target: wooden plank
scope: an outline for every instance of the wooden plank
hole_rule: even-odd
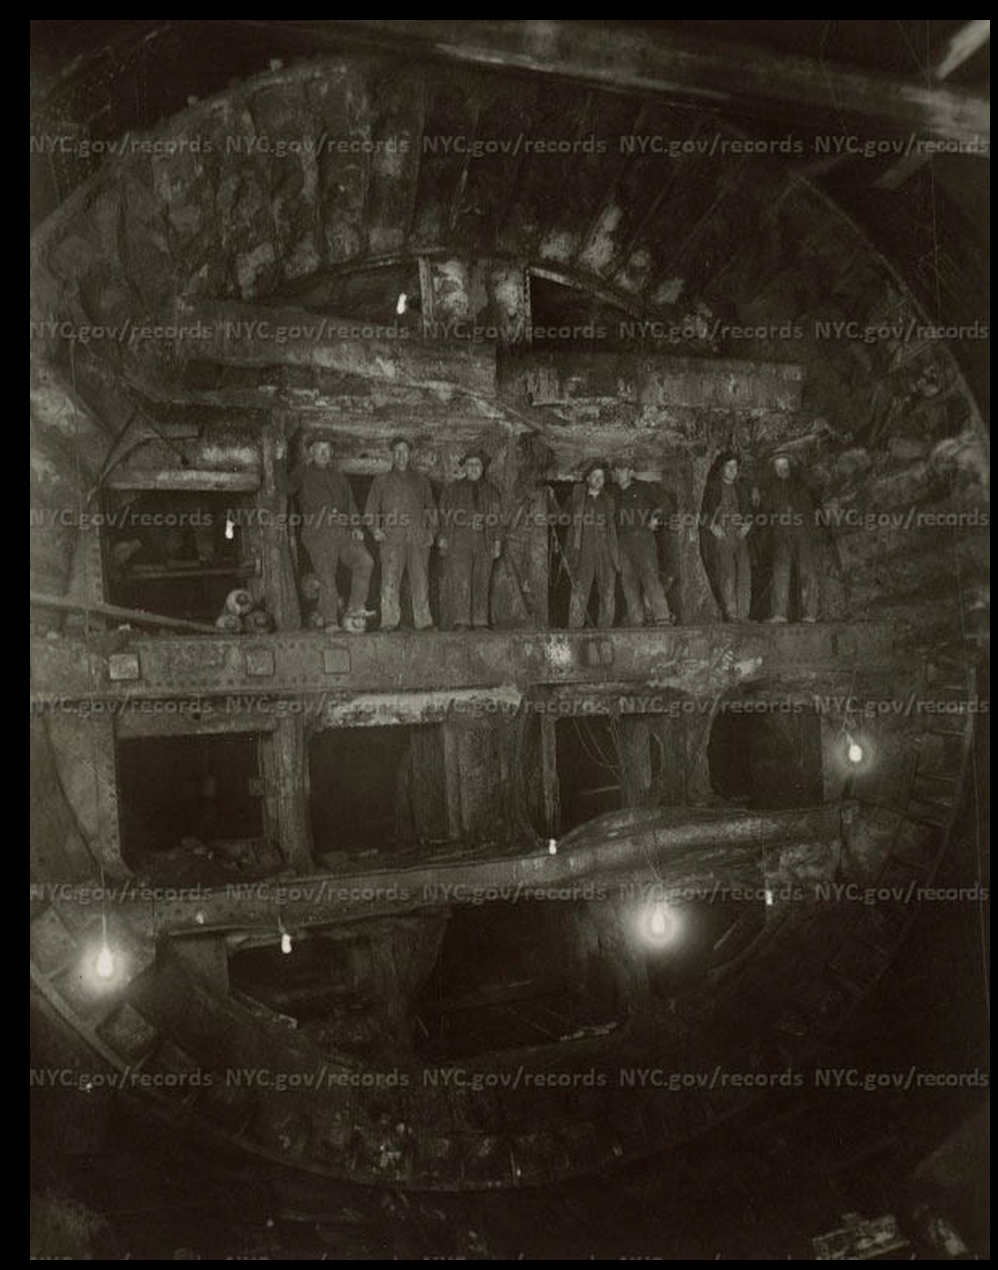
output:
[[[546,834],[553,839],[560,835],[560,794],[557,767],[556,728],[556,717],[544,713],[540,719],[540,740],[542,791],[542,808]]]
[[[103,480],[105,487],[116,490],[131,491],[176,490],[210,492],[254,492],[260,488],[260,478],[256,472],[183,469],[145,469],[118,467]]]

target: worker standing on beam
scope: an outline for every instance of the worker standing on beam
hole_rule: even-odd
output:
[[[817,559],[817,535],[816,502],[809,488],[792,467],[790,457],[785,451],[779,451],[771,457],[772,477],[762,492],[763,521],[769,532],[772,576],[772,600],[770,622],[785,623],[789,620],[792,573],[796,569],[799,591],[799,608],[801,619],[809,624],[817,621],[819,598]]]
[[[350,591],[345,617],[362,623],[367,614],[366,606],[373,561],[364,544],[364,533],[352,490],[346,477],[332,466],[332,445],[318,434],[305,437],[303,462],[288,475],[285,466],[287,445],[283,438],[278,440],[275,449],[278,488],[282,494],[297,496],[301,522],[301,542],[308,553],[319,588],[317,608],[324,630],[339,630],[340,605],[337,583],[337,569],[341,562],[350,572]]]
[[[599,600],[599,627],[612,627],[614,618],[616,576],[621,567],[616,531],[614,502],[605,488],[606,464],[596,460],[586,469],[584,482],[574,486],[571,498],[567,545],[565,555],[571,581],[571,593],[569,607],[569,629],[584,627],[592,585],[595,579]]]
[[[447,557],[450,601],[453,607],[452,619],[455,630],[487,629],[489,625],[489,600],[493,562],[501,555],[500,497],[494,486],[484,478],[485,456],[479,451],[471,451],[462,461],[464,477],[445,486],[440,503],[438,547]]]
[[[748,545],[745,541],[752,527],[753,518],[750,492],[739,476],[739,462],[737,454],[729,450],[719,456],[712,479],[708,481],[703,504],[704,523],[711,537],[713,561],[724,621],[747,621],[750,615],[751,597],[751,565]]]
[[[410,469],[411,445],[405,437],[394,437],[390,444],[392,459],[392,469],[375,477],[366,503],[365,520],[371,527],[373,536],[380,545],[381,582],[381,630],[397,630],[400,619],[400,588],[403,575],[407,573],[411,594],[414,626],[418,630],[434,629],[429,605],[428,578],[429,553],[436,533],[437,510],[430,482],[424,475]]]
[[[614,461],[613,472],[617,488],[615,494],[617,539],[619,548],[621,580],[626,604],[628,625],[644,626],[644,607],[647,602],[654,624],[660,626],[670,625],[672,619],[660,575],[656,534],[664,519],[663,497],[649,482],[635,480],[634,458],[623,454]]]

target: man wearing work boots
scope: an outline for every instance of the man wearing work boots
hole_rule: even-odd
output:
[[[410,467],[411,445],[405,437],[395,437],[390,444],[392,460],[391,470],[375,477],[366,503],[365,520],[371,527],[373,537],[380,545],[381,583],[381,630],[396,631],[400,620],[400,589],[403,575],[407,573],[411,592],[414,626],[417,631],[433,629],[428,592],[428,562],[436,526],[436,507],[429,479]]]
[[[457,629],[487,629],[489,625],[489,599],[493,562],[501,553],[500,499],[495,487],[484,478],[485,462],[483,453],[472,451],[463,460],[464,477],[446,486],[441,497],[438,548],[446,556],[453,625]]]
[[[772,475],[762,494],[763,520],[770,537],[772,577],[772,597],[770,623],[787,623],[790,611],[792,573],[796,570],[799,589],[799,609],[801,620],[810,624],[818,619],[819,589],[818,583],[816,503],[806,484],[793,470],[789,455],[782,450],[773,455],[771,461]]]
[[[565,554],[571,582],[568,625],[571,630],[585,625],[590,593],[595,579],[599,600],[598,626],[611,628],[614,619],[616,574],[620,571],[620,555],[617,541],[614,502],[605,488],[606,464],[596,461],[586,469],[584,482],[576,485],[571,496],[569,525]]]
[[[362,624],[367,614],[366,605],[373,561],[364,544],[364,534],[352,491],[346,477],[332,466],[332,445],[318,434],[305,437],[304,460],[288,475],[285,468],[287,445],[283,438],[277,442],[276,450],[278,487],[284,495],[296,496],[301,520],[301,542],[308,553],[319,588],[317,608],[324,630],[339,630],[339,598],[337,586],[337,569],[340,562],[351,572],[350,591],[345,617],[353,624]]]
[[[644,607],[647,602],[654,625],[671,625],[672,619],[660,576],[656,532],[662,523],[664,512],[661,499],[652,484],[635,479],[634,460],[630,455],[620,456],[612,465],[615,484],[616,528],[620,559],[620,570],[627,611],[628,625],[644,626]]]
[[[708,481],[703,507],[704,522],[712,542],[713,562],[724,621],[745,621],[749,619],[751,600],[751,561],[746,539],[753,522],[750,494],[740,477],[738,456],[733,451],[724,451],[718,458],[712,479]]]

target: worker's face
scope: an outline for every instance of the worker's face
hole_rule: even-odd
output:
[[[605,472],[600,468],[595,468],[587,475],[587,487],[592,494],[598,494],[603,488],[605,481]]]
[[[782,480],[788,479],[790,474],[790,464],[788,459],[784,457],[779,457],[774,462],[774,470],[778,478]]]
[[[617,484],[622,488],[627,488],[633,478],[633,469],[627,464],[619,464],[614,469],[614,476]]]
[[[405,471],[409,465],[410,457],[410,448],[407,442],[399,441],[392,449],[393,466],[400,471]]]
[[[316,441],[311,446],[310,451],[313,464],[317,467],[323,469],[328,468],[332,460],[332,451],[331,444],[326,441]]]
[[[730,459],[723,464],[722,472],[722,476],[725,481],[729,483],[733,482],[737,478],[738,472],[738,462],[734,459]]]
[[[465,472],[468,479],[472,481],[477,481],[481,479],[484,469],[482,461],[478,458],[473,457],[468,459],[465,465]]]

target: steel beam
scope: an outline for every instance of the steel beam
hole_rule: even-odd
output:
[[[903,669],[903,632],[891,624],[853,623],[776,626],[746,623],[698,627],[590,630],[455,633],[402,631],[336,638],[321,633],[193,638],[130,638],[111,653],[90,655],[79,641],[35,639],[32,647],[37,683],[46,685],[46,694],[35,699],[34,708],[44,714],[47,701],[56,710],[73,700],[122,702],[174,697],[231,699],[232,708],[259,709],[261,700],[316,698],[337,704],[352,693],[407,694],[473,689],[503,692],[532,685],[631,688],[634,694],[662,698],[671,691],[702,697],[752,682],[819,683],[857,670],[883,673],[886,682],[898,679]]]
[[[337,873],[277,877],[253,882],[167,887],[125,882],[112,889],[67,884],[56,886],[53,897],[58,905],[85,910],[99,893],[127,921],[131,930],[151,939],[163,936],[212,936],[225,932],[276,931],[277,913],[287,930],[500,900],[557,899],[591,901],[624,891],[640,905],[642,896],[688,902],[700,895],[720,897],[724,888],[762,887],[769,853],[807,843],[826,843],[830,870],[838,855],[830,849],[856,804],[842,802],[813,808],[758,812],[705,809],[651,809],[609,814],[576,829],[558,842],[556,852],[532,845],[516,854],[470,849],[425,855],[418,863],[357,862]]]

